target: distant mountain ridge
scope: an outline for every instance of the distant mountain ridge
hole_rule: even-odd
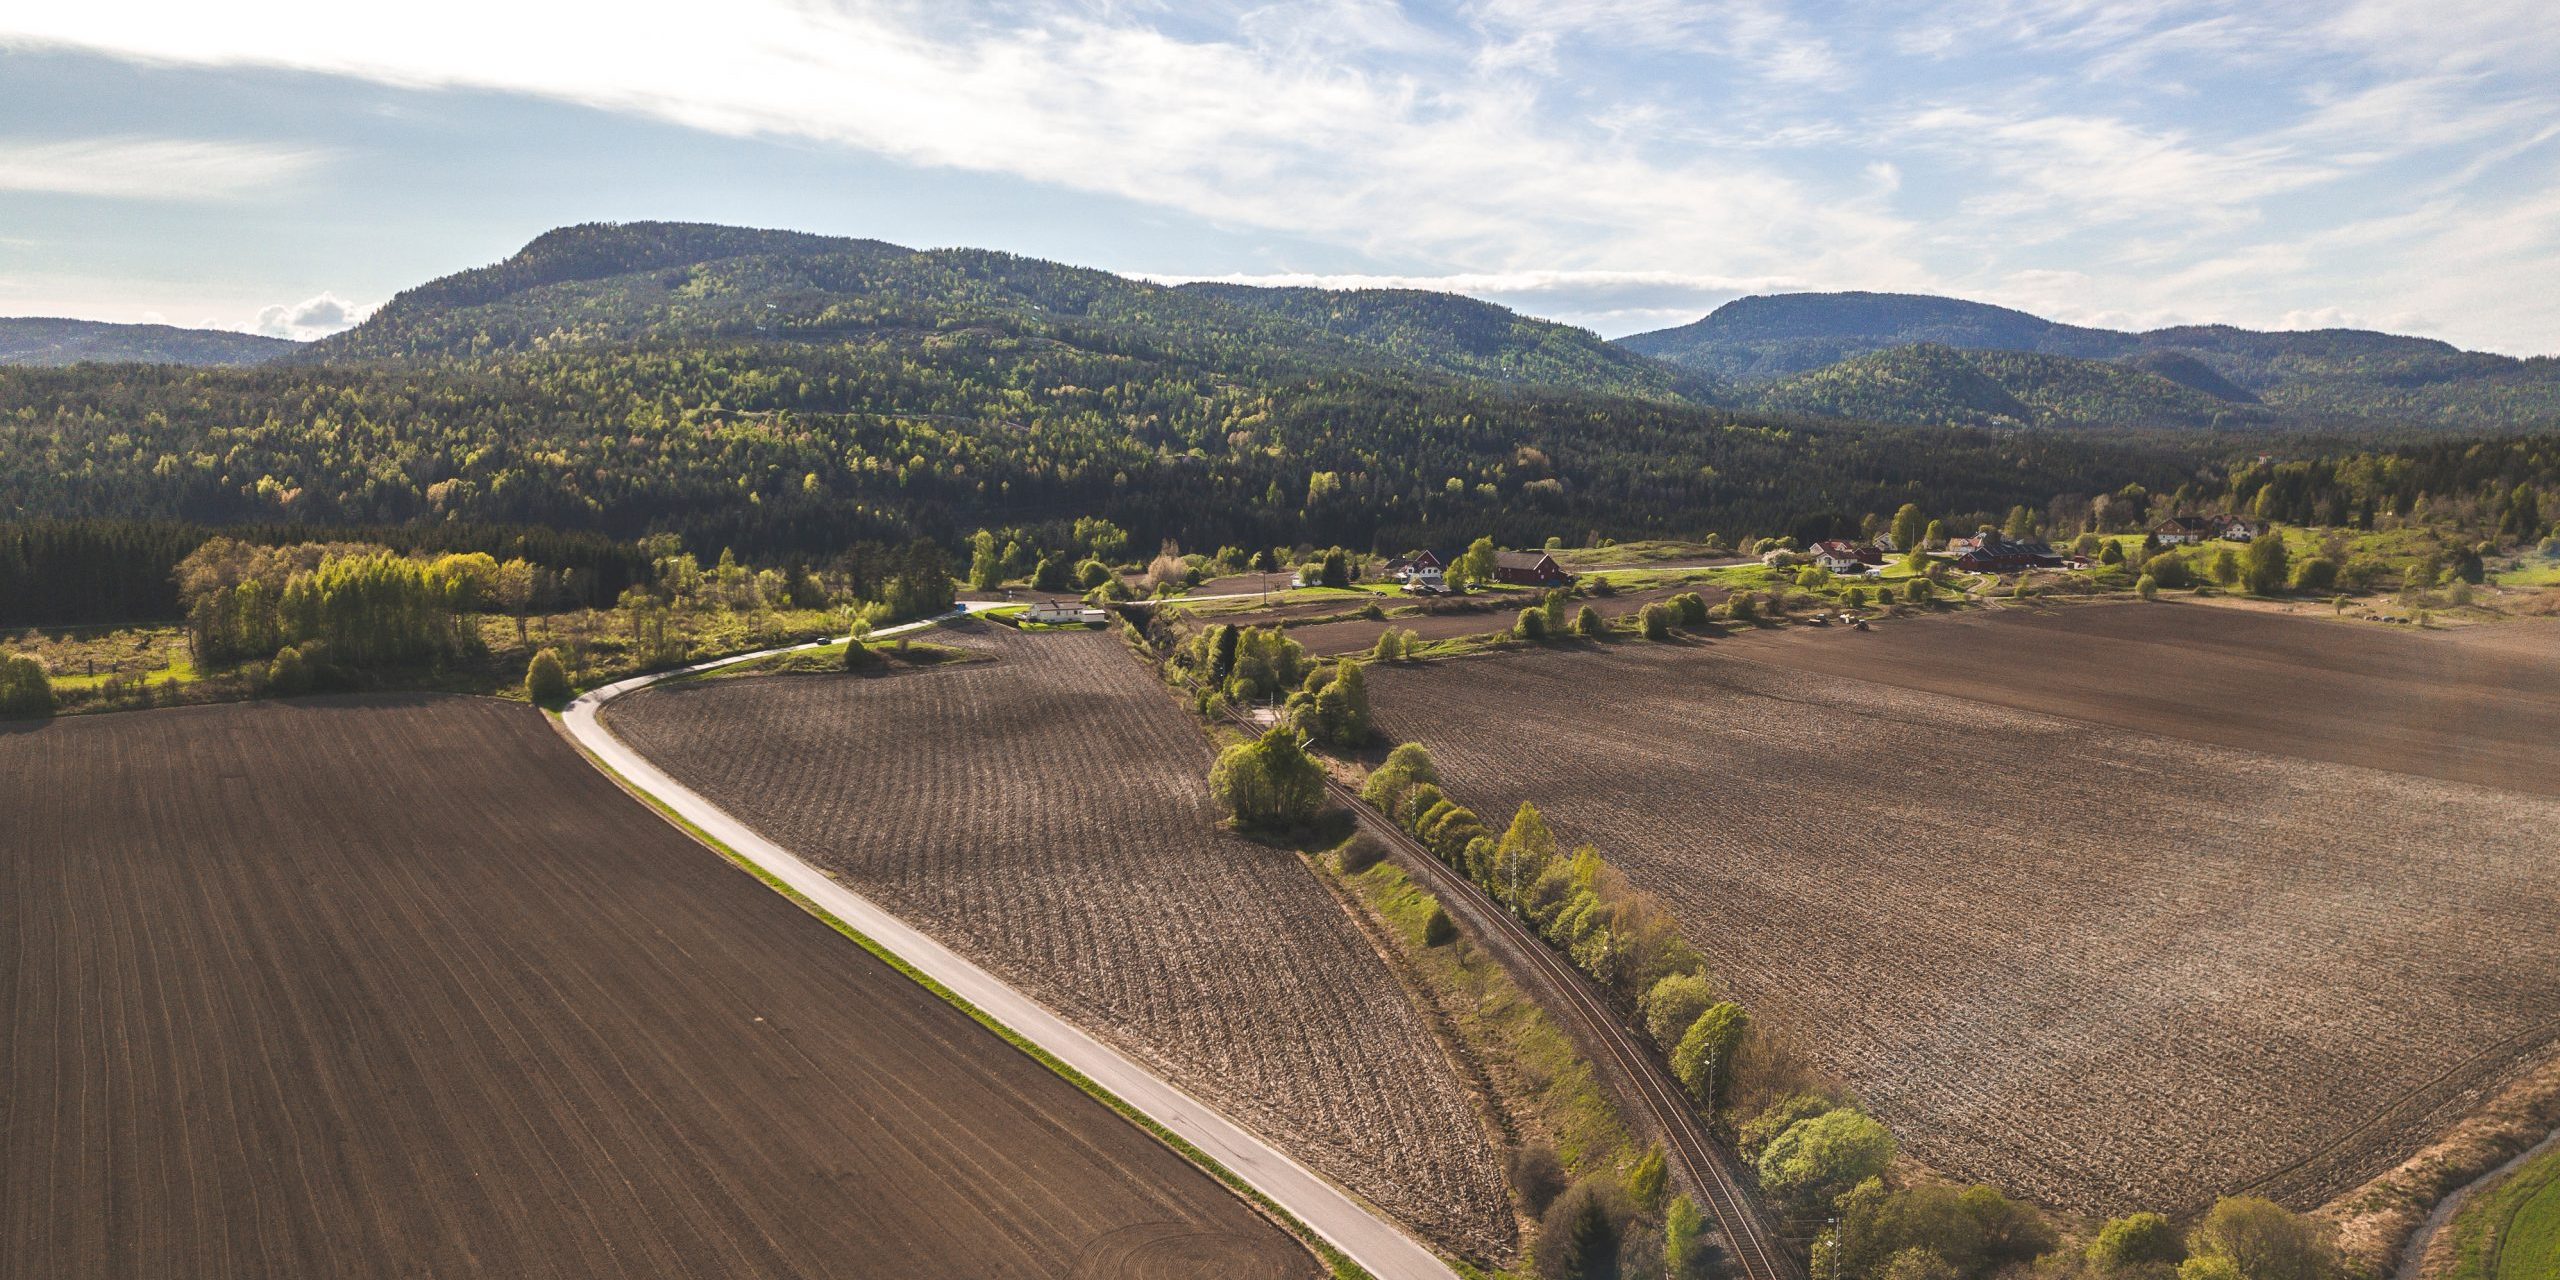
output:
[[[206,367],[246,366],[261,363],[295,350],[299,344],[283,339],[223,330],[193,329],[154,324],[125,324],[58,318],[0,317],[0,365],[33,366],[65,366],[84,362],[173,364]]]
[[[2534,427],[2560,422],[2560,360],[2468,352],[2437,340],[2350,329],[2266,333],[2222,325],[2174,327],[2136,333],[2062,324],[2006,307],[1926,295],[1850,292],[1753,296],[1735,300],[1691,324],[1619,339],[1616,346],[1729,381],[1734,405],[1850,413],[1890,422],[1978,421],[1975,411],[2010,416],[1985,398],[1983,379],[2043,402],[2042,423],[2057,426],[2395,423],[2434,426]],[[1949,352],[1888,362],[1869,357],[1922,344]],[[2264,411],[2206,409],[2191,396]],[[1990,359],[1991,352],[2046,360]],[[1950,405],[1975,407],[1948,420]],[[2056,360],[2106,367],[2074,368]]]
[[[1124,351],[1174,353],[1235,369],[1366,367],[1674,400],[1712,380],[1610,345],[1592,333],[1458,295],[1389,290],[1334,292],[1211,284],[1164,286],[1091,269],[975,249],[913,250],[885,242],[700,224],[586,224],[547,232],[501,263],[440,278],[400,294],[356,328],[312,344],[303,358],[314,361],[457,358],[506,352],[627,344],[726,342],[928,341],[965,330]]]

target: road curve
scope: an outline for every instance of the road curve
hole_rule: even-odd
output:
[[[748,653],[604,685],[573,700],[561,715],[565,730],[602,765],[904,961],[1212,1157],[1380,1280],[1457,1280],[1453,1270],[1421,1244],[1273,1146],[1141,1065],[1095,1039],[1044,1006],[769,840],[662,772],[604,728],[598,714],[605,702],[660,681],[820,645],[814,642]],[[873,638],[890,638],[934,625],[930,621],[876,631]]]

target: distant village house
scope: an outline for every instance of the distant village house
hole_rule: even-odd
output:
[[[2061,568],[2065,559],[2050,545],[2039,541],[2008,538],[1996,532],[1987,532],[1976,536],[1950,539],[1946,553],[1955,568],[1969,572],[2013,572],[2034,568]]]
[[[2158,522],[2148,532],[2163,546],[2198,544],[2216,539],[2247,543],[2264,534],[2264,526],[2246,517],[2227,515],[2177,515]]]
[[[1098,624],[1108,621],[1108,614],[1102,609],[1089,607],[1078,599],[1044,598],[1034,602],[1024,616],[1026,622],[1042,624]]]
[[[1541,587],[1556,587],[1571,584],[1574,576],[1563,568],[1552,555],[1543,551],[1505,551],[1496,553],[1495,580],[1505,584]]]
[[[1843,540],[1834,539],[1815,543],[1810,552],[1816,565],[1835,574],[1860,574],[1873,566],[1880,566],[1884,560],[1883,550],[1871,545],[1863,545]]]
[[[1445,586],[1445,570],[1442,562],[1434,552],[1426,549],[1391,559],[1384,565],[1389,580],[1403,583],[1408,590],[1438,591]]]

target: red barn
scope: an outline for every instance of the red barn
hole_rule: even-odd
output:
[[[1562,568],[1551,554],[1542,551],[1530,552],[1497,552],[1495,571],[1495,581],[1507,584],[1543,587],[1565,586],[1573,581],[1573,575]]]

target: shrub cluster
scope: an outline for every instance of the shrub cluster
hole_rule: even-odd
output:
[[[1202,689],[1235,703],[1253,703],[1276,698],[1299,688],[1307,681],[1314,665],[1302,646],[1279,627],[1240,627],[1218,623],[1199,632],[1173,651],[1169,659],[1175,673]]]
[[[1317,666],[1287,704],[1288,722],[1318,743],[1340,747],[1364,746],[1373,736],[1370,703],[1361,664],[1346,658]]]
[[[1412,659],[1422,641],[1419,633],[1409,628],[1388,627],[1382,632],[1372,649],[1372,658],[1377,661],[1398,662]]]
[[[49,716],[55,711],[55,699],[47,669],[42,660],[34,656],[20,654],[0,658],[0,716],[33,718]]]
[[[529,662],[525,682],[526,693],[530,701],[539,706],[554,706],[566,701],[570,693],[570,687],[564,664],[556,649],[546,647],[535,654]],[[860,640],[849,641],[849,651],[861,648]]]
[[[1425,748],[1411,743],[1399,745],[1368,778],[1362,794],[1443,860],[1464,873],[1533,926],[1586,974],[1631,1002],[1666,975],[1697,972],[1703,965],[1660,902],[1633,889],[1588,846],[1565,854],[1535,806],[1524,804],[1499,836],[1475,815],[1443,794],[1436,771]]]
[[[1212,767],[1211,784],[1214,795],[1240,827],[1283,831],[1301,826],[1312,820],[1322,807],[1325,783],[1322,768],[1306,751],[1304,738],[1293,728],[1279,726],[1252,740],[1227,747]]]

